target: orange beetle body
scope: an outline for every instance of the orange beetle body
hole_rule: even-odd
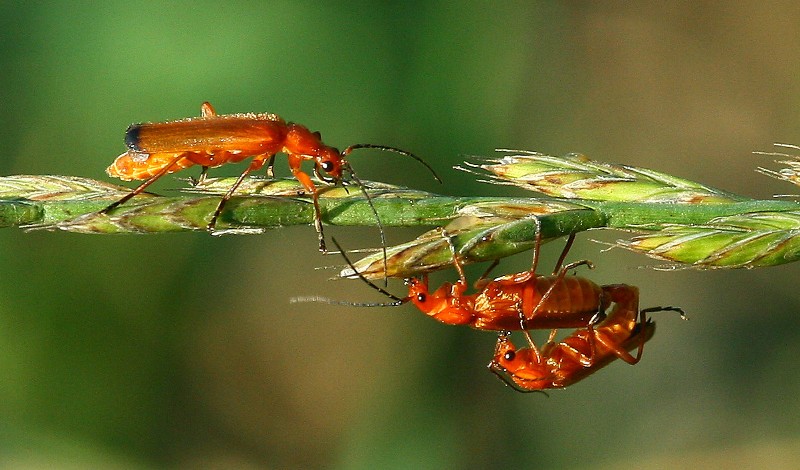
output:
[[[430,293],[427,276],[408,279],[409,293],[406,298],[399,298],[376,285],[359,273],[335,239],[335,243],[354,275],[376,290],[393,299],[389,304],[356,304],[317,297],[300,299],[361,306],[397,306],[409,301],[427,315],[445,324],[470,326],[477,329],[501,331],[489,369],[516,390],[526,392],[565,387],[579,381],[619,358],[630,364],[639,363],[644,345],[655,333],[655,324],[646,318],[646,313],[658,311],[677,311],[685,318],[683,311],[676,307],[657,307],[639,310],[639,292],[637,287],[624,284],[598,285],[585,278],[565,274],[579,265],[593,266],[585,260],[561,266],[576,236],[571,233],[551,276],[540,276],[535,273],[541,242],[541,229],[538,225],[531,270],[500,277],[490,281],[478,280],[478,292],[466,295],[467,281],[451,237],[442,229],[442,234],[451,249],[453,264],[459,274],[459,280],[454,283],[446,283]],[[530,334],[529,329],[550,329],[550,337],[542,349],[537,348]],[[522,330],[530,347],[517,349],[508,337],[515,330]],[[578,328],[559,343],[554,342],[558,328]],[[628,352],[638,347],[636,357]]]
[[[372,148],[391,151],[412,157],[423,164],[441,181],[429,165],[413,154],[390,147],[367,144],[355,144],[341,151],[323,143],[319,132],[312,132],[302,125],[285,121],[275,114],[252,113],[217,115],[213,107],[207,102],[201,106],[201,116],[159,123],[143,123],[130,125],[125,135],[126,152],[120,155],[106,170],[110,176],[128,180],[146,180],[133,191],[100,212],[107,213],[143,191],[148,186],[164,175],[197,165],[203,168],[199,181],[204,180],[207,169],[252,158],[249,165],[221,199],[207,227],[208,231],[213,231],[221,211],[236,189],[250,172],[267,165],[267,173],[271,177],[275,155],[280,152],[287,154],[289,167],[293,175],[314,200],[314,224],[318,234],[321,251],[326,251],[317,188],[309,175],[302,170],[301,165],[306,160],[313,160],[315,174],[326,182],[336,184],[344,181],[344,169],[359,184],[345,157],[353,150],[360,148]],[[370,202],[374,215],[379,216]],[[365,196],[369,202],[369,195],[364,191]]]
[[[478,280],[479,292],[466,294],[467,282],[460,260],[449,236],[442,232],[452,251],[454,266],[459,274],[459,280],[454,283],[446,283],[430,293],[427,276],[408,280],[410,294],[402,301],[410,301],[422,312],[443,323],[455,325],[466,325],[483,330],[516,330],[585,327],[604,313],[612,301],[605,288],[585,278],[566,275],[568,271],[581,265],[593,266],[589,261],[580,261],[561,266],[576,236],[570,235],[552,275],[544,276],[535,273],[541,244],[541,230],[537,229],[532,268],[527,271],[502,276],[490,281]]]
[[[466,325],[483,330],[510,330],[585,327],[591,319],[606,310],[610,303],[605,286],[600,286],[585,278],[565,275],[541,276],[528,271],[497,278],[489,282],[477,293],[466,295],[467,285],[464,280],[444,284],[433,292],[429,292],[427,278],[412,278],[409,282],[409,300],[422,312],[443,323],[455,325]]]
[[[541,230],[537,227],[533,266],[529,271],[503,276],[487,282],[479,281],[480,291],[466,295],[467,284],[464,272],[451,239],[443,229],[442,234],[450,246],[454,266],[461,277],[454,283],[446,283],[433,292],[429,291],[427,276],[408,279],[409,295],[404,298],[397,297],[371,282],[358,271],[339,244],[333,240],[355,276],[373,288],[395,301],[382,304],[341,302],[321,297],[297,298],[293,301],[322,301],[330,303],[359,306],[395,306],[411,302],[424,313],[445,324],[470,326],[477,329],[501,331],[489,369],[516,390],[526,392],[565,387],[579,381],[619,358],[632,365],[640,361],[645,342],[654,336],[655,324],[646,318],[646,313],[658,311],[676,311],[685,319],[683,311],[676,307],[657,307],[639,310],[639,292],[637,287],[623,284],[599,285],[585,278],[565,275],[570,270],[581,265],[593,266],[586,260],[561,266],[576,236],[571,234],[551,276],[540,276],[535,273],[541,241]],[[549,339],[543,348],[538,349],[529,333],[529,329],[551,329]],[[521,330],[530,346],[518,350],[509,339],[512,330]],[[559,343],[554,342],[558,328],[578,328]],[[629,352],[637,348],[639,352],[634,356]]]
[[[287,132],[287,124],[273,114],[238,114],[187,119],[163,123],[132,124],[126,131],[125,143],[129,150],[119,156],[107,170],[108,175],[126,180],[140,180],[149,178],[156,174],[177,157],[181,157],[168,170],[168,174],[195,165],[215,167],[228,163],[235,163],[252,156],[263,164],[264,157],[280,152]]]
[[[645,342],[652,338],[655,331],[655,323],[646,318],[646,313],[656,311],[678,311],[683,317],[683,311],[675,307],[658,307],[638,310],[638,289],[633,286],[618,284],[604,287],[615,305],[604,320],[596,325],[578,329],[558,343],[549,340],[539,351],[528,335],[529,347],[517,349],[510,340],[508,331],[500,335],[496,345],[494,356],[488,367],[510,385],[521,391],[533,391],[554,388],[562,388],[578,382],[617,359],[621,359],[632,365],[637,364],[641,358]],[[639,348],[635,357],[628,351]]]
[[[278,152],[285,152],[289,157],[290,168],[294,175],[304,174],[297,179],[309,193],[313,193],[316,189],[309,177],[301,171],[300,164],[305,160],[315,160],[315,168],[320,168],[337,181],[342,178],[342,156],[338,150],[322,143],[320,134],[312,132],[300,124],[288,123],[275,114],[261,113],[252,113],[217,115],[209,103],[203,103],[202,116],[160,123],[144,123],[130,125],[126,132],[125,141],[128,151],[119,156],[107,170],[108,175],[126,180],[147,179],[164,172],[169,173],[195,165],[212,168],[229,163],[236,163],[252,156],[253,160],[247,171],[258,170]]]

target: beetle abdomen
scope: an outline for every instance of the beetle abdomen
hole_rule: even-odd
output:
[[[142,154],[133,152],[126,152],[117,157],[111,165],[106,169],[106,173],[110,176],[122,179],[126,181],[135,180],[143,180],[151,177],[175,160],[181,153]],[[172,166],[168,173],[171,173],[194,165],[195,164],[186,158],[179,158]]]

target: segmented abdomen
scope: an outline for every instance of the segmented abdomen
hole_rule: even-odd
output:
[[[587,279],[572,276],[561,278],[556,284],[557,276],[510,276],[499,278],[487,284],[481,293],[476,296],[474,303],[475,327],[483,329],[500,329],[515,330],[520,328],[520,313],[525,316],[525,329],[574,328],[586,327],[593,316],[608,306],[601,287]],[[548,298],[543,300],[545,293],[555,284],[553,290]]]
[[[585,278],[574,276],[567,276],[558,281],[545,303],[538,311],[559,312],[582,312],[597,311],[600,305],[600,300],[602,296],[602,290],[600,286]],[[534,287],[529,283],[525,288],[530,290],[530,298],[532,302],[528,302],[524,307],[525,311],[532,311],[540,299],[556,281],[555,276],[539,277]]]
[[[542,328],[550,326],[557,327],[579,326],[585,326],[593,315],[599,311],[605,310],[606,305],[603,298],[602,288],[593,282],[584,278],[573,276],[564,277],[556,282],[557,278],[552,276],[539,277],[535,282],[528,282],[522,285],[522,310],[529,322],[530,327]],[[543,295],[556,283],[548,298],[542,301]]]
[[[174,153],[138,154],[127,152],[117,157],[111,165],[106,169],[106,173],[110,176],[119,178],[126,181],[135,180],[142,180],[150,178],[172,162],[177,157],[183,152]],[[181,158],[172,165],[168,173],[171,173],[195,165],[188,158]]]

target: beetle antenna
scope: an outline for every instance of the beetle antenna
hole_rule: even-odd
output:
[[[400,298],[391,293],[370,281],[357,270],[347,255],[345,251],[334,237],[330,238],[348,265],[358,278],[377,291],[396,302],[391,303],[386,306],[395,306],[403,304],[410,300],[410,298]]]
[[[442,180],[430,165],[420,157],[410,152],[396,148],[387,146],[372,144],[355,144],[348,147],[342,152],[342,156],[346,156],[356,149],[360,149],[364,148],[375,149],[397,153],[415,159],[426,167],[437,181],[441,184]]]
[[[384,303],[366,303],[342,301],[320,296],[297,296],[289,299],[290,303],[296,303],[319,302],[335,305],[339,305],[359,307],[393,307],[401,305],[406,302],[402,299],[397,301]]]
[[[384,287],[388,286],[388,259],[386,247],[387,245],[384,228],[381,220],[369,194],[366,190],[362,181],[356,175],[349,163],[345,162],[346,168],[349,170],[351,178],[355,181],[361,190],[365,197],[367,202],[371,209],[375,217],[380,234],[383,259],[384,283]],[[343,255],[344,255],[344,251],[339,248]]]

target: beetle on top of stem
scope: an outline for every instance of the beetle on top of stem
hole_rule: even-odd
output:
[[[197,165],[203,167],[199,180],[203,181],[209,168],[237,162],[252,157],[251,162],[221,199],[207,226],[208,231],[214,231],[220,213],[237,188],[248,174],[267,165],[267,174],[272,178],[275,155],[280,152],[286,153],[291,173],[311,196],[314,208],[314,224],[318,234],[320,251],[326,252],[319,201],[319,191],[309,175],[302,170],[301,165],[304,160],[314,161],[314,173],[321,180],[330,184],[347,183],[350,179],[361,188],[376,217],[384,247],[385,239],[379,217],[368,195],[346,158],[353,150],[367,148],[390,151],[414,158],[428,168],[440,183],[439,177],[428,164],[414,154],[391,147],[368,144],[354,144],[342,151],[322,143],[320,132],[312,132],[303,125],[285,121],[275,114],[253,113],[218,115],[210,103],[206,102],[201,105],[201,116],[165,122],[133,124],[126,130],[125,141],[128,150],[119,156],[106,170],[109,175],[126,180],[145,180],[137,188],[100,212],[107,213],[144,191],[150,185],[164,175]]]

